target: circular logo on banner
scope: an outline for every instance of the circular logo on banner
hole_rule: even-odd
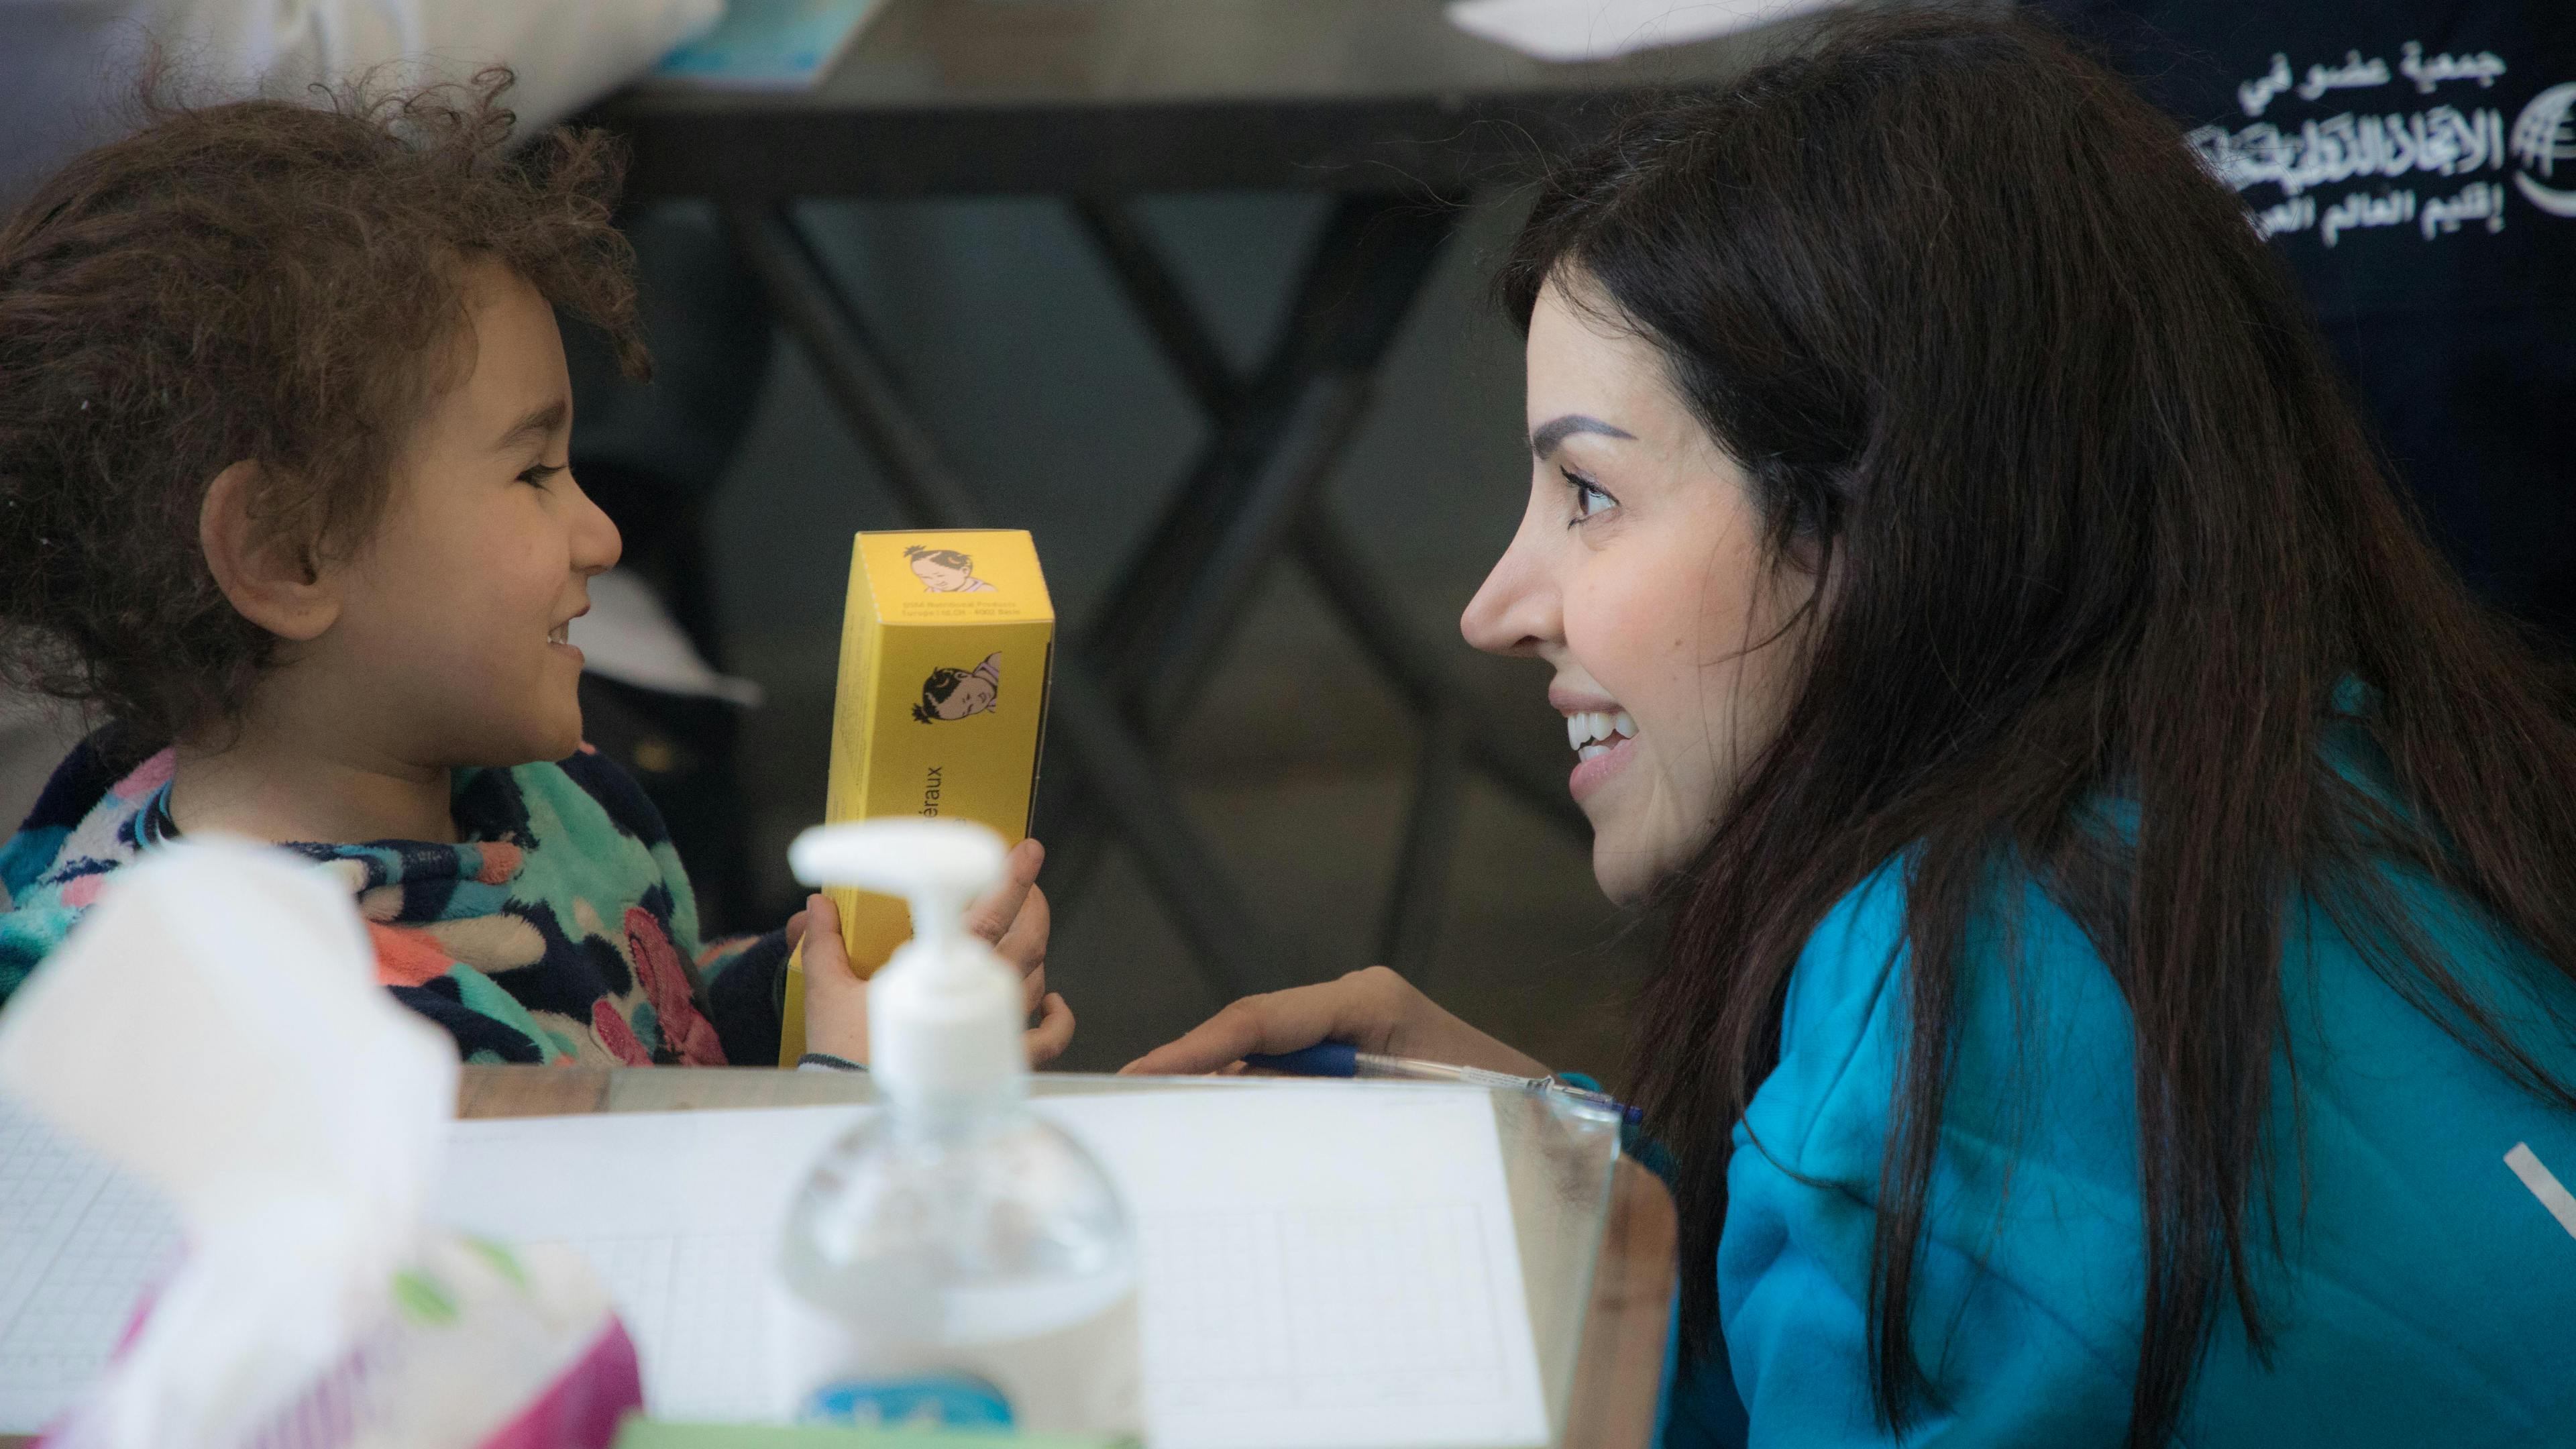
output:
[[[2519,189],[2536,207],[2556,216],[2576,219],[2576,186],[2553,185],[2560,163],[2567,163],[2569,175],[2564,180],[2576,184],[2576,83],[2565,83],[2542,91],[2522,110],[2511,131],[2510,150],[2520,167],[2514,179]]]

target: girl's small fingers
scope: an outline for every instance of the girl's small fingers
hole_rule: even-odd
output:
[[[997,953],[1027,974],[1044,966],[1051,930],[1051,907],[1042,888],[1032,884],[1009,928],[995,943]]]
[[[792,948],[801,944],[808,922],[808,912],[800,910],[791,916],[785,926],[783,932],[786,943]]]
[[[809,985],[842,983],[857,984],[858,979],[848,961],[835,909],[827,897],[816,895],[809,902],[806,936],[802,944],[802,958]]]
[[[1032,889],[1044,857],[1043,846],[1033,838],[1024,840],[1007,856],[1003,881],[973,904],[966,915],[969,929],[989,942],[999,942],[1017,917],[1023,901]]]
[[[1042,998],[1040,1022],[1024,1035],[1031,1066],[1042,1066],[1054,1060],[1068,1047],[1074,1035],[1075,1019],[1069,1005],[1060,994],[1051,993]]]
[[[1042,962],[1024,977],[1024,1006],[1026,1011],[1033,1014],[1039,1011],[1047,995],[1045,966]]]

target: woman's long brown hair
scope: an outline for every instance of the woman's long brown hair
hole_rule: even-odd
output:
[[[1884,1422],[1908,1422],[1932,1393],[1909,1336],[1930,1178],[1956,1041],[1968,924],[1994,905],[1998,866],[2027,872],[2084,927],[2131,1009],[2146,1289],[2129,1444],[2167,1443],[2220,1312],[2238,1313],[2258,1353],[2270,1342],[2248,1255],[2278,1247],[2270,1186],[2297,1144],[2266,1140],[2284,1036],[2281,972],[2285,914],[2302,901],[2325,913],[2403,995],[2527,1089],[2576,1110],[2576,1090],[2551,1076],[2425,941],[2389,893],[2390,868],[2420,872],[2488,910],[2557,972],[2576,974],[2576,734],[2566,682],[2473,601],[2424,540],[2340,385],[2287,275],[2167,119],[2032,19],[1938,9],[1844,18],[1720,93],[1662,102],[1547,179],[1500,283],[1522,324],[1550,279],[1571,277],[1666,356],[1678,391],[1746,473],[1781,564],[1815,571],[1820,603],[1795,639],[1806,668],[1783,725],[1680,882],[1669,957],[1640,1003],[1640,1097],[1678,1160],[1686,1345],[1708,1344],[1730,1135],[1777,1058],[1788,977],[1820,916],[1874,869],[1902,862],[1908,1028],[1879,1188],[1870,1298],[1874,1399]],[[2338,776],[2322,742],[2342,680],[2369,686],[2362,718],[2394,785],[2383,801]],[[2088,808],[2115,798],[2137,807],[2133,835],[2088,827]]]

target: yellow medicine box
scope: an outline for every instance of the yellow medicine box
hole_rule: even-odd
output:
[[[826,810],[827,822],[904,815],[966,819],[985,825],[1013,844],[1027,835],[1051,680],[1054,613],[1030,534],[1009,530],[860,533],[855,540],[842,639]],[[850,961],[862,977],[873,974],[911,934],[906,904],[896,897],[837,887],[827,892],[839,910]],[[805,1052],[804,979],[800,954],[789,963],[779,1064],[792,1066]]]

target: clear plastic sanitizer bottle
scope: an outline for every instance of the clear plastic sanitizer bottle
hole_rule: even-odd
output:
[[[1027,1109],[1023,990],[1015,972],[962,924],[967,904],[1001,878],[1006,853],[994,833],[966,822],[896,819],[817,827],[795,841],[789,859],[800,880],[907,896],[915,935],[869,983],[870,1066],[883,1109],[827,1151],[792,1203],[781,1251],[776,1365],[780,1406],[799,1421],[993,1428],[1141,1439],[1135,1245],[1131,1224],[1107,1176],[1084,1147]]]

